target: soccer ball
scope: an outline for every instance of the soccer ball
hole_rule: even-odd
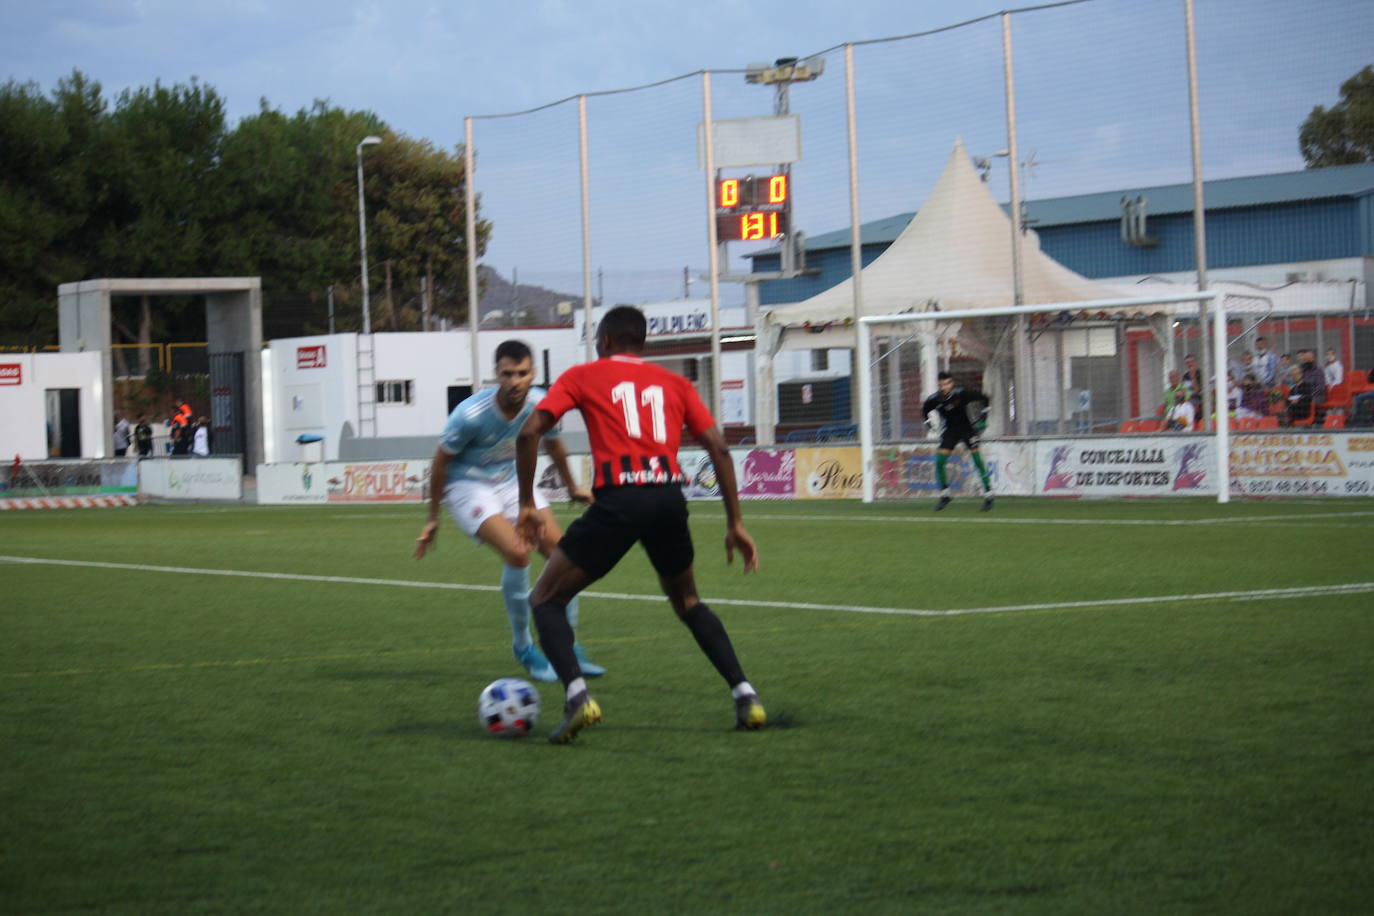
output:
[[[528,682],[519,678],[501,678],[488,685],[481,693],[478,704],[479,723],[491,734],[498,737],[519,737],[528,734],[537,723],[541,709],[539,696],[535,688]]]

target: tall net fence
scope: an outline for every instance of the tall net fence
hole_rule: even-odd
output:
[[[753,359],[771,358],[771,380],[751,372],[751,403],[752,422],[792,430],[843,435],[856,419],[852,331],[842,331],[851,316],[996,304],[1164,295],[1197,281],[1191,193],[1150,200],[1144,189],[1189,184],[1193,178],[1186,28],[1183,5],[1095,0],[1024,9],[914,34],[818,49],[777,49],[811,63],[810,79],[781,84],[761,82],[745,68],[704,70],[645,87],[577,95],[529,112],[473,116],[474,185],[492,236],[480,262],[515,287],[509,306],[483,320],[504,326],[562,323],[591,303],[647,305],[708,296],[714,254],[721,307],[741,309],[737,324],[753,324],[755,304],[773,314],[836,289],[830,311],[779,323],[781,343],[767,355],[760,339]],[[943,356],[952,372],[998,391],[994,429],[1007,434],[1103,433],[1162,409],[1171,371],[1186,372],[1189,353],[1210,370],[1209,330],[1196,314],[1171,309],[1169,316],[1055,315],[1038,324],[988,318],[967,321]],[[1374,5],[1329,1],[1306,4],[1299,18],[1284,3],[1199,3],[1195,17],[1202,171],[1207,181],[1301,170],[1298,130],[1315,105],[1334,105],[1340,84],[1367,63],[1366,35],[1374,33]],[[1374,364],[1374,329],[1357,256],[1350,277],[1328,277],[1334,288],[1307,302],[1280,292],[1295,279],[1249,268],[1244,251],[1207,249],[1214,284],[1249,282],[1234,288],[1226,359],[1238,369],[1260,335],[1279,353],[1333,347],[1349,368]],[[953,155],[963,157],[1002,216],[973,225],[971,208],[954,208],[935,255],[947,269],[938,284],[905,274],[862,276],[860,290],[838,286],[851,275],[850,226],[864,224],[864,242],[894,242],[917,212],[927,209]],[[787,233],[710,246],[712,180],[780,173],[791,180]],[[799,119],[800,155],[795,161],[704,170],[702,128],[708,109],[713,123],[787,113]],[[807,235],[806,267],[750,288],[739,276],[784,268],[783,251],[799,232]],[[1251,238],[1253,251],[1269,261],[1301,261],[1302,247],[1293,237]],[[1075,224],[1121,216],[1121,243],[1108,245]],[[905,346],[888,357],[894,379],[920,376]],[[1093,280],[1065,297],[1060,263]],[[1012,215],[1024,226],[1019,264],[1013,256]],[[713,385],[722,376],[700,360],[699,385]],[[704,356],[701,341],[678,345],[692,357]],[[911,418],[894,414],[892,430],[902,435]],[[872,248],[861,255],[866,266],[882,260]]]

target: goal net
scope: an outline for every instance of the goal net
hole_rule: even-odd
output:
[[[995,492],[1024,495],[1046,492],[1043,472],[1055,459],[1042,445],[1058,439],[1157,432],[1183,383],[1193,392],[1196,422],[1187,441],[1228,435],[1228,411],[1215,412],[1215,389],[1220,385],[1225,400],[1236,394],[1226,375],[1266,305],[1214,292],[868,317],[858,323],[859,440],[865,471],[865,501],[930,496],[936,494],[935,457],[940,440],[938,415],[926,416],[926,400],[937,392],[937,374],[948,372],[957,387],[986,394],[987,402],[971,405],[969,418],[980,438],[985,462],[992,468]],[[1120,481],[1110,469],[1096,495],[1121,495],[1135,485],[1141,495],[1178,482],[1177,474],[1137,466],[1116,453],[1101,458],[1125,466]],[[1227,501],[1226,463],[1214,459],[1227,451],[1207,444],[1195,450],[1183,471],[1211,478],[1205,490]],[[982,484],[965,448],[957,448],[947,464],[946,482],[954,496],[982,494]],[[1140,462],[1179,463],[1172,454],[1165,460],[1157,448]]]

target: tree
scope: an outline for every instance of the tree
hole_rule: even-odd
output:
[[[1303,123],[1300,132],[1300,148],[1309,168],[1314,168],[1374,161],[1374,66],[1367,66],[1342,84],[1340,88],[1341,100],[1329,110],[1318,104]]]
[[[47,99],[35,84],[6,83],[0,90],[0,343],[34,348],[56,342],[56,286],[85,276],[90,249],[91,210],[98,204],[100,180],[88,151],[98,139],[105,113],[100,87],[75,71]]]
[[[466,167],[460,150],[451,155],[436,149],[429,142],[394,136],[373,151],[376,180],[368,182],[370,191],[380,200],[369,204],[369,213],[376,206],[375,231],[378,255],[390,265],[400,286],[418,296],[422,279],[427,296],[435,303],[434,313],[460,323],[467,318]],[[388,317],[392,329],[419,329],[421,310],[412,308],[402,315],[394,311]],[[476,223],[478,255],[483,252],[490,234],[490,223],[479,219]]]

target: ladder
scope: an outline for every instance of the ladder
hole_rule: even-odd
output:
[[[377,434],[376,419],[376,398],[375,355],[372,335],[360,333],[356,336],[357,347],[356,352],[358,419],[358,438],[375,438]]]

